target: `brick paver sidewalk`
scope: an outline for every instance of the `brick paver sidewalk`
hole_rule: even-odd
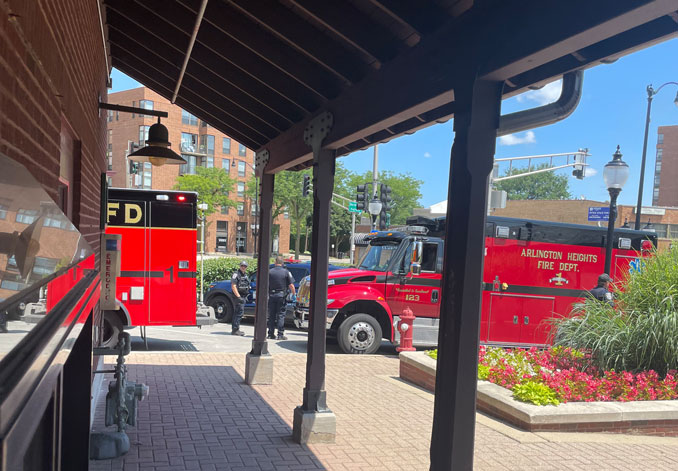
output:
[[[301,403],[306,357],[301,354],[276,354],[274,385],[250,387],[243,383],[244,355],[209,353],[152,354],[132,353],[128,361],[130,379],[150,385],[150,397],[140,404],[138,428],[128,428],[132,446],[130,452],[119,460],[91,462],[91,470],[285,470],[428,470],[433,397],[430,393],[398,381],[398,361],[396,357],[331,355],[327,357],[327,380],[328,404],[337,416],[338,430],[336,444],[301,446],[290,441],[293,408]],[[475,467],[484,470],[576,469],[615,470],[622,469],[641,470],[678,469],[678,439],[590,434],[525,433],[479,415],[476,430]],[[96,411],[95,430],[103,429],[103,400],[101,396]]]

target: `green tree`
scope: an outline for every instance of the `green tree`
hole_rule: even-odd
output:
[[[331,209],[330,218],[330,239],[335,246],[334,253],[335,257],[343,243],[349,240],[351,234],[352,224],[351,214],[346,210],[338,207],[333,204]]]
[[[409,172],[405,173],[397,173],[387,170],[379,172],[378,178],[380,183],[384,183],[392,188],[391,195],[393,199],[391,213],[391,225],[396,225],[405,224],[407,217],[411,216],[414,208],[420,207],[419,199],[421,198],[420,188],[424,181],[415,178]],[[338,161],[335,179],[335,192],[351,199],[355,199],[357,185],[372,181],[373,175],[368,171],[361,175],[347,170]],[[368,195],[369,200],[372,195]],[[377,188],[377,196],[379,192]]]
[[[570,199],[571,195],[569,189],[568,175],[557,174],[552,171],[547,171],[540,173],[516,178],[495,183],[495,189],[506,191],[508,200],[532,199],[537,200],[551,200]],[[510,172],[506,170],[503,176],[516,175],[522,174],[527,172],[528,168],[513,168]],[[536,169],[544,169],[549,167],[548,163],[537,166]]]
[[[236,202],[229,198],[229,194],[233,189],[235,182],[222,168],[212,168],[196,167],[196,174],[185,174],[178,177],[173,189],[184,191],[194,191],[198,193],[198,199],[199,203],[205,203],[209,206],[205,213],[207,215],[214,213],[217,207],[236,207]]]
[[[313,205],[313,197],[303,197],[302,192],[303,176],[306,174],[311,175],[311,170],[307,169],[302,171],[283,171],[275,175],[274,196],[274,208],[277,207],[281,208],[281,212],[287,211],[290,217],[291,231],[295,239],[295,259],[299,260],[301,234],[303,225],[305,231],[306,217],[312,213]]]

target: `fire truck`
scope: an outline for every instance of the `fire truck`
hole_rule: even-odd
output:
[[[103,311],[104,325],[102,338],[105,346],[115,346],[119,334],[123,328],[141,327],[142,338],[146,341],[145,326],[190,326],[212,324],[216,321],[209,308],[197,307],[196,269],[197,221],[197,192],[188,192],[109,188],[107,196],[107,221],[106,234],[120,234],[120,271],[116,286],[116,303],[120,309]]]
[[[569,315],[574,303],[581,302],[587,290],[596,286],[598,276],[604,271],[606,228],[599,227],[489,216],[486,225],[480,341],[485,344],[508,346],[540,346],[549,344],[551,318]],[[400,314],[409,306],[416,317],[413,326],[414,346],[437,346],[443,262],[445,218],[432,219],[417,216],[408,219],[408,225],[398,231],[381,231],[368,236],[369,247],[356,268],[333,271],[328,276],[328,299],[326,325],[329,336],[335,336],[342,351],[346,353],[375,353],[384,337],[397,345],[399,341],[397,326]],[[654,233],[619,228],[614,230],[612,278],[620,281],[630,270],[639,269],[641,258],[650,254],[657,242]],[[310,281],[307,276],[300,285],[295,312],[295,324],[301,328],[307,327]]]

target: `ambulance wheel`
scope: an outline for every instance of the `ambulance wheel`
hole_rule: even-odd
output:
[[[116,313],[108,311],[104,311],[102,335],[102,340],[101,347],[110,348],[115,348],[118,342],[119,336],[123,329],[122,321]]]
[[[381,344],[382,336],[382,329],[377,319],[367,314],[360,313],[352,315],[345,319],[340,325],[337,334],[337,339],[339,346],[344,353],[357,354],[373,354],[378,350]]]
[[[218,321],[223,323],[227,323],[231,322],[234,310],[232,305],[229,299],[225,296],[217,296],[210,300],[208,305],[212,307],[215,312],[215,316]]]

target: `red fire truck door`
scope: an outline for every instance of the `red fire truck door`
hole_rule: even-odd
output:
[[[196,229],[184,227],[172,227],[184,216],[191,214],[191,202],[181,205],[174,203],[150,202],[150,209],[152,225],[149,231],[149,290],[150,324],[177,325],[194,325],[196,312],[196,280],[195,276],[196,266]],[[172,215],[172,221],[165,222],[159,214]]]
[[[546,344],[546,331],[544,321],[553,312],[555,299],[551,297],[492,293],[490,301],[489,337],[487,342],[502,344]]]

